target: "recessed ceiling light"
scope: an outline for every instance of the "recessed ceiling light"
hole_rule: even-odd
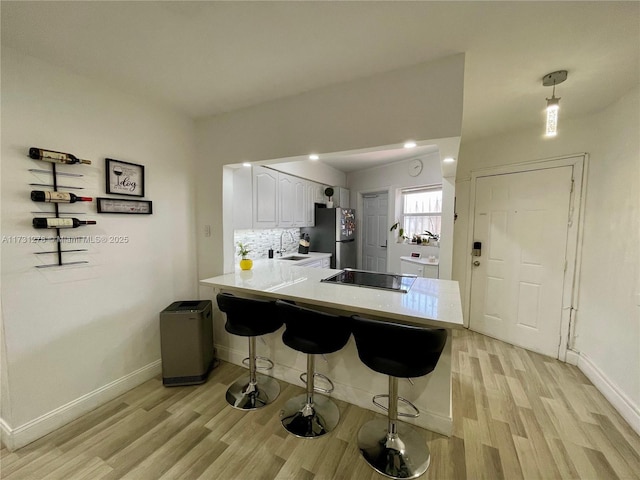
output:
[[[319,155],[316,154],[312,154],[308,157],[309,159],[314,161],[319,159]]]
[[[408,148],[407,149],[416,147],[416,142],[414,141],[408,141],[403,144],[404,148]]]
[[[244,167],[251,167],[251,163],[247,162],[243,162],[242,165]]]
[[[455,162],[455,159],[451,157],[446,157],[448,158],[444,158],[443,161],[445,163],[451,163]]]

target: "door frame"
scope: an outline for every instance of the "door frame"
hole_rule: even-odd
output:
[[[586,152],[547,159],[537,160],[495,167],[490,167],[471,171],[469,202],[469,226],[467,234],[467,246],[470,260],[471,249],[475,228],[475,217],[476,209],[475,200],[477,179],[483,177],[526,172],[568,166],[573,166],[573,187],[570,197],[566,252],[565,256],[566,260],[563,282],[562,307],[558,356],[558,360],[575,362],[575,357],[572,353],[575,336],[575,324],[578,301],[580,272],[583,240],[584,214],[586,198],[586,184],[589,158]],[[466,263],[465,272],[465,290],[466,308],[464,324],[469,329],[471,306],[471,289],[472,263],[469,259]]]

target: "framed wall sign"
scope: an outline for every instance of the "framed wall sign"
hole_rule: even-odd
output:
[[[114,194],[144,197],[144,166],[114,159],[106,158],[106,192],[109,194]]]
[[[135,200],[115,198],[109,198],[99,197],[96,199],[97,205],[97,213],[111,213],[134,214],[152,214],[152,202],[144,200]]]

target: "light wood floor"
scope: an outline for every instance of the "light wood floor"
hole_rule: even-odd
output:
[[[2,450],[0,477],[5,480],[86,479],[235,479],[244,480],[267,479],[382,479],[363,462],[355,445],[358,426],[378,414],[338,401],[341,412],[340,426],[324,439],[306,440],[288,435],[278,422],[278,413],[285,400],[302,392],[302,388],[281,382],[283,389],[276,403],[255,412],[245,413],[228,407],[224,400],[225,387],[243,372],[242,368],[222,362],[205,385],[165,388],[157,377],[40,440],[12,453]],[[432,465],[422,478],[445,479],[551,479],[566,478],[595,479],[640,479],[640,439],[577,368],[469,331],[455,331],[453,347],[454,434],[450,438],[422,430],[432,455]]]

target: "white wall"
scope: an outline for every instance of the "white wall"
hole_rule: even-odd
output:
[[[579,297],[577,308],[574,350],[580,352],[579,366],[638,431],[640,431],[640,287],[639,274],[640,216],[640,115],[640,89],[636,88],[605,110],[592,116],[571,120],[560,118],[558,137],[551,139],[542,138],[542,124],[539,129],[522,131],[462,144],[457,177],[458,219],[455,225],[454,279],[458,279],[464,292],[464,273],[471,249],[467,244],[469,175],[472,170],[584,152],[589,154],[589,167],[587,183],[581,273],[578,283]]]
[[[121,93],[6,48],[2,48],[2,280],[1,285],[6,363],[3,367],[10,389],[2,392],[4,431],[9,428],[14,446],[29,441],[141,381],[160,372],[158,313],[173,301],[197,296],[196,260],[194,226],[195,196],[195,129],[192,121],[178,114]],[[89,260],[86,266],[36,269],[37,264],[52,263],[53,255],[34,255],[45,249],[43,245],[11,241],[12,236],[41,234],[31,227],[32,211],[46,208],[29,200],[30,182],[46,180],[47,175],[31,174],[29,168],[50,168],[48,163],[29,159],[26,154],[31,146],[67,151],[94,161],[90,166],[62,166],[59,170],[84,174],[82,179],[60,177],[60,184],[83,185],[85,196],[105,196],[105,156],[140,164],[146,167],[146,199],[153,200],[153,215],[97,215],[95,203],[64,205],[60,211],[87,212],[77,217],[97,220],[97,225],[75,229],[68,235],[115,235],[129,237],[126,243],[87,243],[69,248],[88,248],[88,253],[66,254],[65,260]]]
[[[460,136],[462,112],[464,55],[459,54],[436,61],[344,83],[202,120],[197,122],[198,154],[198,231],[205,225],[215,226],[210,237],[198,236],[198,275],[202,279],[224,272],[223,248],[232,242],[232,233],[216,226],[231,223],[223,221],[222,165],[294,157],[310,153],[339,152],[401,143],[410,137],[417,140]]]

